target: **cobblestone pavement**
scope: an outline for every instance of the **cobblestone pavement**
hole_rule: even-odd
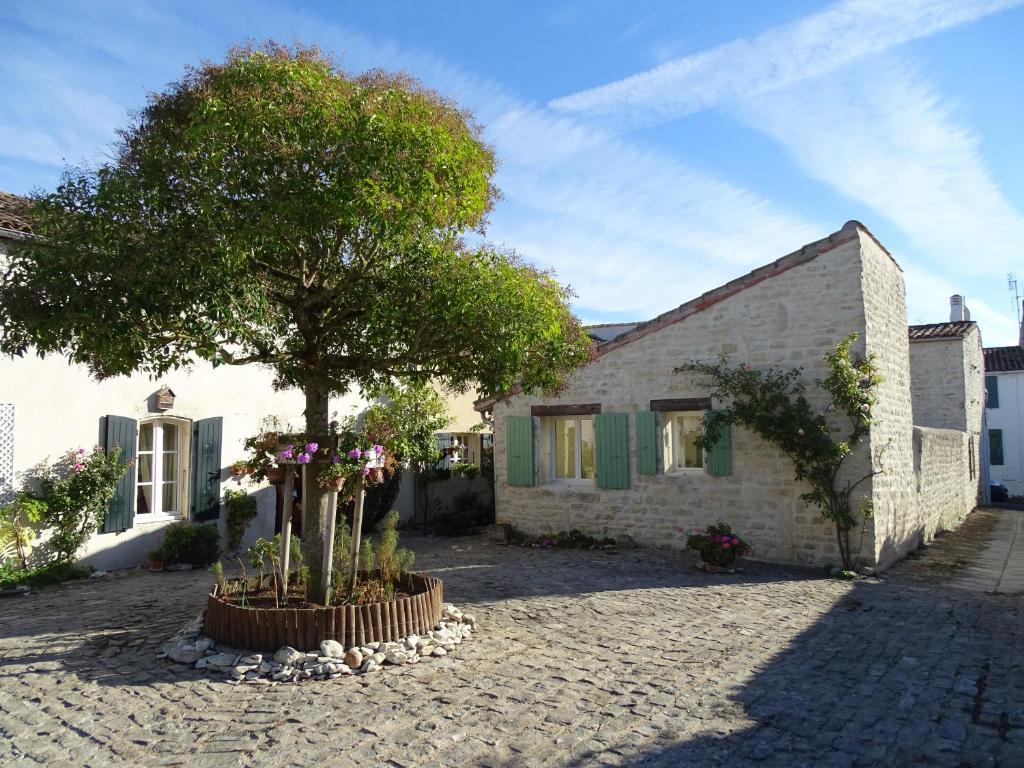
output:
[[[0,765],[267,766],[786,766],[1024,766],[1024,696],[1021,597],[950,590],[940,578],[919,579],[906,575],[849,583],[823,579],[816,573],[754,563],[735,575],[705,575],[683,554],[665,551],[552,551],[501,547],[474,539],[412,539],[420,566],[445,578],[447,598],[476,614],[482,630],[450,656],[361,678],[275,688],[231,686],[155,659],[161,643],[199,612],[209,573],[130,573],[60,586],[0,603]]]

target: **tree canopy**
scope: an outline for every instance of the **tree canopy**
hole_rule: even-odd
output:
[[[325,393],[376,387],[396,378],[433,378],[457,390],[475,384],[483,394],[499,394],[520,381],[527,389],[556,391],[568,373],[588,359],[588,339],[566,305],[570,293],[551,276],[490,245],[467,243],[469,232],[482,232],[495,198],[495,157],[469,113],[406,76],[375,71],[354,77],[341,72],[318,49],[267,44],[231,50],[225,61],[188,69],[181,80],[155,95],[119,137],[112,161],[97,168],[68,170],[57,190],[36,198],[34,237],[15,253],[2,279],[0,350],[10,354],[61,353],[88,365],[98,378],[143,371],[156,376],[201,358],[219,364],[263,363],[274,370],[278,385]]]

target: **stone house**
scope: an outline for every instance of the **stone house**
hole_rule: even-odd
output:
[[[873,467],[883,471],[859,486],[875,512],[862,526],[861,561],[884,568],[939,530],[956,526],[977,503],[979,482],[977,454],[981,420],[980,336],[974,323],[947,341],[923,342],[908,333],[903,272],[891,255],[862,224],[849,221],[842,229],[642,324],[595,328],[598,360],[574,374],[560,397],[548,400],[514,391],[504,399],[478,403],[478,409],[493,411],[497,519],[530,533],[576,529],[597,536],[628,535],[641,544],[683,548],[687,531],[722,519],[752,543],[758,559],[805,564],[838,564],[834,528],[800,500],[791,462],[778,450],[745,429],[733,428],[707,456],[693,444],[705,411],[714,407],[706,380],[673,370],[688,360],[715,361],[722,355],[757,368],[803,367],[810,402],[824,411],[828,398],[812,383],[826,375],[823,354],[852,331],[859,334],[855,352],[874,355],[883,380],[877,391],[876,420],[866,441],[847,459],[846,479],[860,478]],[[930,364],[933,356],[946,357],[950,375],[932,383],[913,366]],[[932,387],[956,389],[952,401]]]
[[[243,540],[243,547],[280,529],[284,505],[279,486],[256,486],[232,478],[228,467],[243,455],[243,440],[257,433],[268,416],[299,430],[304,422],[304,397],[297,391],[274,391],[271,372],[257,366],[220,366],[199,362],[189,370],[173,371],[157,382],[142,374],[96,382],[84,366],[70,364],[59,357],[10,359],[0,356],[0,504],[5,503],[35,465],[80,447],[121,445],[137,462],[122,482],[99,532],[90,538],[81,560],[102,570],[134,566],[147,562],[147,553],[161,543],[165,527],[180,520],[217,521],[223,530],[222,493],[229,488],[250,490],[257,499],[258,511]],[[11,248],[31,233],[24,199],[0,191],[0,265]],[[467,431],[480,419],[468,397],[448,398],[454,429]],[[331,411],[342,417],[362,410],[368,403],[354,395],[331,400]],[[413,500],[408,492],[397,501],[402,517],[411,517]]]

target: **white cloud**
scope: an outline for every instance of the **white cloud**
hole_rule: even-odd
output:
[[[980,154],[978,137],[957,119],[956,111],[943,103],[928,82],[902,61],[891,59],[866,63],[748,101],[736,111],[752,126],[764,131],[784,146],[807,175],[820,180],[896,225],[934,268],[961,279],[987,275],[1000,281],[1020,258],[1020,243],[1024,241],[1024,215],[1008,201],[989,173]]]
[[[843,0],[818,13],[770,29],[753,38],[735,40],[701,52],[675,59],[652,69],[611,83],[551,101],[554,109],[610,118],[628,125],[646,124],[670,119],[779,88],[838,69],[851,62],[911,40],[918,39],[1019,4],[1022,0]]]

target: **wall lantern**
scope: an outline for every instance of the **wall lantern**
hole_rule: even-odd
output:
[[[160,388],[156,394],[156,410],[165,411],[173,408],[175,397],[175,393],[167,386],[165,385]]]

